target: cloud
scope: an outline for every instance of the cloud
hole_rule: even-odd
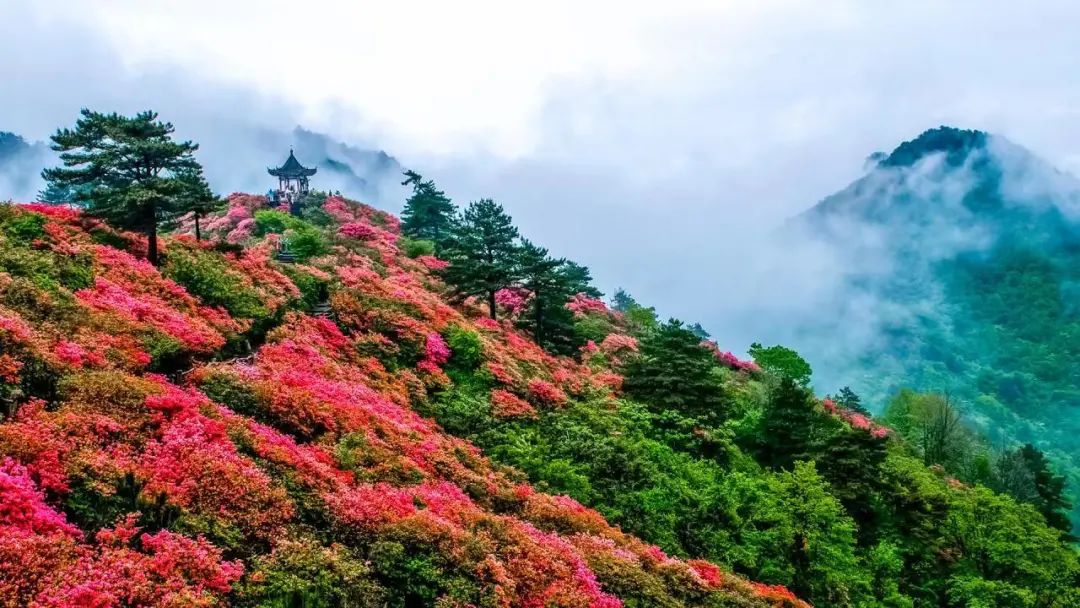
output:
[[[1,127],[38,139],[73,119],[80,105],[132,111],[152,106],[203,146],[199,154],[218,189],[264,190],[264,166],[280,162],[286,143],[299,143],[293,125],[330,135],[313,150],[346,155],[336,142],[384,150],[437,181],[460,204],[488,195],[505,204],[528,237],[591,267],[603,290],[621,286],[667,315],[701,321],[725,348],[742,351],[752,341],[794,340],[791,320],[827,311],[833,287],[848,276],[850,259],[811,240],[777,240],[775,228],[860,175],[865,157],[942,123],[1004,133],[1069,170],[1080,156],[1080,84],[1060,76],[1080,70],[1080,43],[1073,31],[1080,8],[1069,2],[908,2],[901,5],[838,0],[743,2],[551,2],[527,9],[507,2],[402,3],[256,2],[73,0],[22,6],[0,28],[0,81],[20,83],[18,93],[0,98]],[[852,297],[847,314],[872,322],[879,303]],[[399,209],[400,192],[389,191],[380,204]],[[860,226],[859,235],[872,243],[875,231]],[[888,263],[868,256],[858,262]]]

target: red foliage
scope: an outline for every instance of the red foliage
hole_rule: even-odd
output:
[[[613,527],[598,513],[567,497],[542,494],[412,409],[435,387],[450,382],[441,369],[453,355],[442,335],[451,324],[479,335],[483,366],[502,386],[489,394],[492,414],[504,418],[536,418],[535,406],[560,407],[573,398],[603,396],[622,382],[610,366],[638,349],[601,301],[579,294],[567,306],[577,315],[606,315],[613,333],[586,351],[588,363],[552,356],[511,326],[484,318],[474,304],[460,311],[446,304],[437,271],[447,264],[429,255],[410,260],[397,249],[399,226],[395,217],[340,197],[328,197],[323,209],[339,224],[337,245],[309,266],[294,265],[287,277],[273,257],[279,237],[253,238],[253,213],[266,205],[265,197],[233,194],[226,211],[203,219],[207,239],[246,243],[244,251],[223,256],[232,273],[274,313],[300,296],[292,271],[329,283],[334,320],[289,312],[251,358],[208,364],[209,355],[251,323],[207,306],[134,255],[95,243],[85,228],[108,229],[74,211],[30,208],[49,217],[39,248],[64,256],[86,255],[92,262],[95,284],[74,294],[80,315],[30,325],[41,313],[0,308],[0,379],[15,382],[29,360],[40,361],[65,381],[65,396],[49,408],[32,399],[0,428],[0,604],[54,606],[221,606],[243,570],[207,541],[170,532],[142,533],[132,516],[88,539],[45,501],[85,486],[108,497],[130,473],[141,486],[140,504],[164,499],[188,524],[205,525],[220,538],[239,538],[253,553],[272,543],[277,553],[284,530],[303,531],[310,511],[332,523],[344,539],[378,540],[384,537],[432,548],[450,568],[483,581],[495,606],[615,608],[623,604],[601,587],[591,563],[668,573],[700,593],[736,589],[739,579],[704,561],[681,562]],[[184,388],[142,371],[163,337],[195,358]],[[215,403],[192,387],[226,381],[244,403]],[[518,312],[526,303],[520,291],[500,293],[499,305]],[[166,252],[202,246],[183,236],[162,239]],[[145,244],[139,238],[114,232],[136,251]],[[194,228],[190,216],[179,223],[184,235]]]
[[[535,409],[527,402],[521,399],[512,393],[499,389],[494,389],[491,394],[491,406],[493,415],[500,418],[537,418],[538,415]]]
[[[541,379],[532,379],[528,385],[528,389],[531,396],[536,400],[542,404],[550,406],[558,407],[566,404],[568,397],[563,391],[551,383]]]
[[[80,549],[78,557],[53,574],[35,599],[35,605],[61,608],[108,607],[124,605],[168,608],[183,606],[218,606],[222,596],[230,591],[232,583],[239,579],[243,572],[242,563],[222,561],[220,551],[202,539],[192,539],[164,530],[149,535],[140,533],[132,516],[112,529],[103,529],[96,535],[97,547]]]
[[[378,236],[378,231],[373,227],[368,224],[361,222],[350,222],[342,224],[338,230],[338,234],[344,237],[360,240],[369,240]]]
[[[593,313],[604,314],[605,316],[609,312],[606,304],[601,300],[579,293],[572,297],[570,301],[566,304],[566,308],[578,315],[583,315]]]
[[[63,515],[46,505],[43,492],[36,487],[26,468],[9,458],[5,458],[0,464],[0,533],[7,534],[23,532],[46,535],[59,533],[75,537],[82,536],[77,528],[67,523]]]

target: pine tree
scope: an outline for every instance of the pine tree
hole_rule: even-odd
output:
[[[726,418],[728,406],[721,377],[716,373],[716,361],[712,351],[702,345],[701,339],[673,318],[640,341],[640,356],[630,361],[625,368],[623,389],[626,394],[651,406],[658,411],[673,410],[716,426]]]
[[[470,296],[482,297],[488,302],[490,318],[497,319],[495,295],[499,290],[511,286],[519,277],[518,263],[519,259],[518,230],[513,226],[512,219],[501,206],[490,199],[482,199],[470,204],[454,227],[446,244],[446,257],[450,263],[443,273],[443,278],[452,288],[451,298],[458,301]]]
[[[407,200],[401,215],[402,221],[401,227],[402,233],[413,238],[432,241],[439,252],[452,227],[455,211],[455,207],[443,191],[437,189],[432,180],[424,180],[421,175],[410,169],[404,172],[406,179],[401,185],[412,185],[412,195]]]
[[[519,325],[531,333],[535,341],[550,351],[560,354],[571,354],[582,344],[575,334],[573,315],[566,307],[566,303],[576,294],[599,295],[598,291],[590,285],[591,277],[588,269],[568,260],[551,258],[546,249],[524,240],[519,253],[518,266],[522,281],[522,287],[531,293],[528,309],[519,321]]]
[[[194,169],[183,171],[177,174],[177,178],[184,186],[175,203],[177,213],[189,213],[193,215],[196,240],[201,242],[201,231],[200,220],[208,214],[222,207],[224,202],[215,197],[203,175],[201,166]]]
[[[702,340],[707,340],[710,336],[709,332],[703,328],[700,324],[695,322],[687,328]]]
[[[61,186],[54,183],[48,183],[46,187],[39,191],[37,195],[37,202],[53,205],[72,205],[77,204],[75,191],[73,188]]]
[[[612,297],[612,309],[618,312],[626,313],[632,306],[637,306],[636,300],[622,288],[617,288]]]
[[[634,331],[639,332],[652,330],[660,324],[654,307],[645,307],[639,304],[631,295],[621,288],[617,288],[612,298],[612,308],[617,312],[623,313],[624,317]]]
[[[1071,531],[1071,523],[1068,517],[1071,506],[1065,495],[1065,477],[1055,474],[1043,452],[1030,443],[1020,448],[1020,453],[1033,477],[1035,493],[1037,497],[1034,502],[1036,509],[1043,514],[1049,525],[1067,533]]]
[[[833,493],[841,502],[859,526],[860,535],[864,538],[869,538],[875,517],[874,498],[881,486],[881,466],[886,456],[886,439],[877,437],[865,430],[840,428],[826,439],[817,460],[817,469],[833,486]]]
[[[871,414],[862,404],[860,396],[853,391],[850,387],[844,386],[837,394],[832,397],[833,401],[845,409],[868,416]]]
[[[817,434],[817,427],[822,415],[817,413],[810,393],[792,378],[785,375],[771,394],[763,419],[762,430],[760,435],[761,459],[763,463],[777,469],[790,469],[796,460],[813,460]]]
[[[146,111],[129,118],[116,113],[106,114],[83,109],[74,129],[60,129],[52,137],[52,150],[59,152],[64,166],[45,170],[42,174],[50,188],[67,188],[73,190],[76,204],[85,204],[88,212],[104,219],[117,227],[144,232],[148,238],[148,259],[154,264],[158,263],[157,231],[159,222],[172,216],[176,210],[176,203],[190,185],[177,177],[186,171],[196,171],[199,166],[193,155],[199,146],[189,141],[178,142],[171,139],[174,128],[171,123],[158,121],[156,112]]]

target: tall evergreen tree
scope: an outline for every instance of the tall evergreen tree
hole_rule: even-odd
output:
[[[825,440],[817,460],[817,468],[833,487],[833,492],[859,526],[860,537],[864,539],[871,538],[875,515],[875,498],[881,486],[881,466],[886,457],[886,439],[877,437],[863,429],[838,428]]]
[[[856,393],[848,386],[844,386],[832,399],[839,405],[844,408],[861,414],[869,416],[869,412],[862,404],[860,396]]]
[[[1069,533],[1071,529],[1071,523],[1068,516],[1071,506],[1065,495],[1065,478],[1054,473],[1048,460],[1041,450],[1029,443],[1020,448],[1019,452],[1032,475],[1034,484],[1034,490],[1037,497],[1033,503],[1036,508],[1045,518],[1048,524],[1064,532]]]
[[[672,319],[641,340],[639,347],[640,355],[625,366],[623,390],[630,396],[652,406],[656,410],[673,410],[712,424],[719,424],[727,415],[728,404],[723,389],[722,379],[716,372],[716,360],[711,350],[702,345],[701,340],[678,320]]]
[[[410,169],[404,172],[406,178],[401,185],[411,185],[413,189],[411,195],[407,200],[401,215],[402,219],[401,229],[403,234],[415,238],[433,241],[438,253],[450,232],[454,219],[455,207],[443,191],[437,189],[432,180],[424,180],[421,175]]]
[[[588,269],[568,260],[551,258],[546,249],[524,240],[520,249],[518,266],[523,286],[531,295],[528,309],[519,321],[519,325],[531,333],[535,341],[550,351],[561,354],[572,354],[582,343],[575,334],[573,315],[566,307],[568,300],[576,294],[599,295],[598,291],[590,285],[591,277]]]
[[[470,204],[456,223],[446,245],[446,257],[450,264],[443,272],[443,278],[452,288],[451,298],[460,300],[470,296],[483,297],[488,303],[490,318],[497,319],[495,293],[513,284],[519,277],[519,257],[518,232],[510,217],[499,204],[490,199],[482,199]]]
[[[199,166],[193,155],[199,146],[189,141],[178,142],[173,140],[174,125],[159,121],[156,112],[146,111],[129,118],[116,113],[106,114],[83,109],[74,129],[60,129],[52,137],[52,150],[59,152],[64,166],[45,170],[43,174],[49,188],[70,188],[77,204],[85,204],[88,212],[104,219],[117,227],[144,232],[148,238],[148,259],[154,264],[158,263],[157,231],[159,222],[175,213],[178,200],[191,185],[179,178],[185,172],[197,170]]]
[[[763,426],[760,435],[762,463],[777,469],[790,469],[796,460],[813,460],[818,425],[821,417],[815,409],[811,394],[790,376],[784,376],[771,395],[763,417]]]

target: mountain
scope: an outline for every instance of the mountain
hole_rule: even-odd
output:
[[[384,151],[362,148],[335,141],[323,134],[296,127],[292,134],[296,152],[310,165],[320,168],[320,184],[328,181],[331,188],[362,200],[380,200],[392,192],[385,192],[387,185],[392,189],[400,184],[403,168],[397,160]]]
[[[375,201],[398,198],[403,168],[397,160],[382,150],[344,143],[326,135],[297,126],[292,131],[244,130],[219,139],[205,153],[214,155],[207,171],[212,186],[219,191],[230,192],[238,189],[258,187],[267,183],[266,166],[280,164],[287,156],[291,146],[305,165],[319,168],[319,186],[362,200]],[[43,186],[40,174],[42,169],[55,163],[55,156],[44,142],[30,143],[17,134],[0,131],[0,200],[32,200]],[[265,162],[237,162],[238,158],[262,158]]]
[[[833,245],[848,268],[843,288],[837,295],[839,310],[845,301],[869,302],[876,313],[870,339],[850,349],[839,349],[816,366],[834,381],[848,383],[880,412],[894,393],[903,387],[948,393],[959,403],[968,422],[986,434],[992,444],[1034,443],[1046,450],[1071,477],[1074,491],[1080,478],[1080,240],[1080,180],[1059,171],[1020,146],[993,134],[943,127],[927,131],[877,160],[868,173],[798,218],[790,229],[813,235]],[[818,325],[799,328],[810,345],[828,333],[841,342],[848,330],[840,315]]]
[[[9,197],[24,200],[32,197],[41,184],[38,175],[51,153],[44,144],[39,142],[31,144],[15,133],[0,131],[0,200],[7,200]]]
[[[548,353],[529,338],[530,298],[518,285],[498,293],[498,321],[478,301],[453,299],[441,272],[449,262],[430,255],[431,246],[401,234],[397,217],[338,196],[312,200],[299,218],[269,208],[262,196],[234,194],[224,210],[203,219],[204,242],[193,239],[189,217],[162,239],[163,262],[158,269],[144,261],[146,241],[66,207],[0,205],[0,604],[7,606],[281,606],[710,607],[902,606],[1073,606],[1080,598],[1078,555],[1032,506],[925,465],[902,435],[870,419],[851,402],[814,397],[805,386],[806,363],[785,348],[758,348],[755,362],[738,360],[678,321],[659,323],[653,311],[621,293],[614,309],[582,292],[566,301],[568,339],[581,346],[572,357]]]

